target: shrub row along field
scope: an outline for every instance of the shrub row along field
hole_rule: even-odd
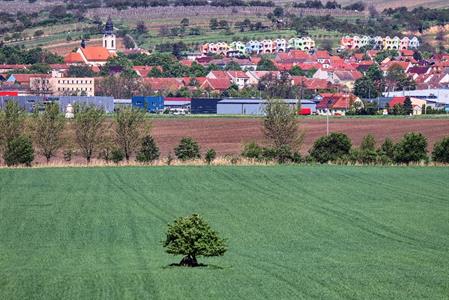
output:
[[[444,299],[449,293],[449,221],[448,187],[449,173],[446,168],[399,168],[315,166],[311,167],[278,166],[274,167],[171,167],[28,169],[0,169],[0,299],[91,299],[96,298],[119,299],[129,298],[152,299],[309,299],[313,298],[416,299]],[[162,246],[168,222],[193,213],[201,214],[227,243],[230,249],[223,257],[198,259],[209,266],[202,268],[169,267],[173,263],[178,263],[181,257],[166,254]]]

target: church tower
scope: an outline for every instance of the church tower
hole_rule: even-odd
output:
[[[116,37],[114,33],[114,28],[113,23],[111,19],[111,17],[109,17],[106,24],[104,28],[103,43],[103,47],[107,49],[110,52],[115,53],[117,48],[116,41]]]

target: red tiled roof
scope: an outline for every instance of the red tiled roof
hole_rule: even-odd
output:
[[[180,64],[182,65],[191,67],[193,62],[192,60],[188,60],[184,59],[185,60],[180,60]]]
[[[15,69],[25,69],[29,67],[30,67],[30,65],[20,64],[0,64],[0,69],[14,70]]]
[[[279,71],[288,71],[292,69],[294,65],[297,65],[293,63],[282,63],[278,62],[276,63],[275,64],[275,65]]]
[[[330,57],[329,53],[327,52],[329,51],[325,51],[324,50],[320,51],[317,51],[315,55],[317,59],[329,59]]]
[[[405,72],[410,65],[411,65],[410,62],[398,61],[390,61],[381,65],[381,69],[384,71],[388,71],[391,67],[396,66],[394,65],[401,67]]]
[[[153,66],[133,66],[132,69],[138,73],[141,77],[147,77],[149,72],[155,67]],[[162,67],[161,66],[157,66],[157,68],[161,71],[162,71]]]
[[[323,98],[322,99],[317,105],[317,109],[323,109],[327,108],[336,109],[348,109],[355,98],[356,97],[351,94],[338,94],[324,93],[319,95]]]
[[[79,53],[72,52],[68,54],[64,57],[64,62],[67,63],[84,63],[84,61]]]
[[[83,54],[89,62],[90,61],[107,61],[111,56],[111,55],[107,49],[103,47],[90,46],[85,48],[80,48]]]
[[[377,55],[379,51],[375,50],[368,50],[366,53],[367,55],[373,58]]]
[[[216,79],[206,78],[200,85],[201,88],[206,89],[216,90],[223,91],[228,89],[231,85],[231,83],[229,79],[227,78],[222,78]]]
[[[317,70],[321,68],[321,64],[314,62],[304,62],[306,63],[302,63],[298,64],[298,68],[299,66],[302,70],[306,71],[314,69]]]
[[[406,49],[402,50],[401,51],[402,56],[413,56],[414,52],[413,50],[404,50]]]
[[[17,82],[20,84],[29,84],[32,77],[33,78],[48,78],[52,77],[48,74],[12,74]]]
[[[362,73],[358,71],[335,71],[334,74],[336,76],[341,80],[344,81],[354,81],[362,77],[363,77]]]
[[[250,61],[255,64],[257,65],[260,61],[261,59],[261,57],[250,57]]]
[[[223,78],[228,79],[228,76],[225,71],[223,71],[213,70],[212,72],[211,70],[207,76],[209,78]]]
[[[403,105],[406,97],[404,96],[395,96],[397,97],[393,97],[391,101],[390,99],[389,105],[390,107],[394,107],[397,104]]]
[[[363,60],[364,54],[362,53],[357,53],[353,55],[355,59],[359,61]]]
[[[293,86],[294,85],[301,86],[301,85],[305,87],[307,89],[312,90],[325,89],[329,88],[330,83],[327,80],[323,79],[308,78],[304,76],[292,76],[291,78]]]
[[[304,51],[300,50],[290,50],[292,51],[288,52],[291,57],[296,59],[305,58],[310,58],[310,55]]]
[[[241,71],[228,71],[226,72],[229,77],[234,78],[249,78],[248,76],[245,72]]]
[[[182,79],[178,78],[152,78],[154,77],[148,78],[149,77],[145,78],[144,79],[144,83],[150,85],[151,89],[158,91],[164,90],[166,91],[170,90],[171,91],[175,91],[180,89],[180,88],[184,87],[184,84],[182,83]]]

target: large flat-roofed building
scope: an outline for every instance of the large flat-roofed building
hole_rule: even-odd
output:
[[[265,110],[266,100],[260,99],[251,99],[231,98],[227,98],[222,100],[217,103],[217,114],[240,115],[264,115]],[[292,109],[296,109],[298,104],[298,100],[294,99],[284,99],[285,104],[290,106]]]
[[[95,96],[95,87],[94,78],[76,78],[63,77],[59,78],[50,78],[50,85],[54,95],[62,96],[63,95],[70,95],[91,96]]]

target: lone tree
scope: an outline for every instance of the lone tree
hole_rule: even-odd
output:
[[[86,159],[87,163],[90,163],[92,157],[94,152],[101,142],[101,138],[103,129],[103,124],[105,117],[105,113],[103,109],[92,106],[81,106],[76,109],[75,118],[74,120],[76,140],[77,144],[81,147],[82,154]]]
[[[289,105],[282,100],[268,100],[265,109],[265,116],[263,120],[263,132],[266,138],[273,146],[276,150],[282,147],[288,146],[292,149],[298,148],[302,142],[304,134],[299,130],[296,118],[295,117],[295,110],[291,109]]]
[[[135,151],[139,144],[140,138],[140,128],[144,121],[145,112],[143,110],[129,107],[127,107],[118,110],[115,117],[116,123],[116,142],[120,147],[124,154],[126,160],[129,161],[131,155]]]
[[[55,154],[57,150],[61,147],[62,143],[61,135],[64,128],[65,122],[64,116],[60,113],[58,104],[53,103],[48,105],[47,105],[44,112],[40,114],[36,111],[34,115],[33,130],[33,135],[34,141],[40,150],[42,154],[46,159],[48,163]]]
[[[198,256],[210,257],[215,256],[223,256],[227,250],[227,246],[224,240],[219,238],[217,233],[211,229],[207,222],[202,217],[197,214],[194,214],[190,216],[178,218],[173,224],[169,224],[166,239],[163,245],[166,249],[167,253],[175,255],[184,255],[184,257],[180,263],[181,266],[194,267],[199,265],[197,261]]]

